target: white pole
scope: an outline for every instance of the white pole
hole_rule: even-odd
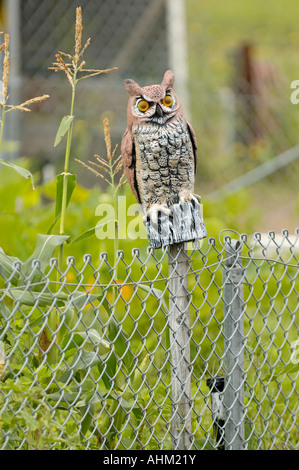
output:
[[[185,0],[166,0],[167,18],[168,43],[169,59],[170,68],[173,72],[175,77],[175,86],[174,88],[180,98],[187,119],[190,119],[190,115],[188,89],[188,80],[189,76],[188,63],[188,52],[187,27],[185,5]]]
[[[244,450],[245,442],[244,385],[245,381],[244,372],[244,300],[243,287],[244,273],[242,265],[239,258],[241,253],[242,246],[238,240],[231,240],[226,246],[225,252],[227,257],[224,268],[224,325],[225,347],[225,370],[226,374],[223,401],[224,409],[226,414],[225,433],[225,450]]]
[[[20,51],[21,37],[20,30],[21,32],[20,15],[20,0],[6,0],[5,8],[6,16],[6,28],[10,38],[10,43],[9,47],[10,55],[10,65],[9,88],[10,104],[20,104],[21,100],[20,91],[21,80],[20,69]],[[13,159],[18,157],[20,152],[20,113],[16,112],[11,112],[7,117],[7,126],[6,139],[9,140],[9,147],[10,151],[5,153],[8,159]]]

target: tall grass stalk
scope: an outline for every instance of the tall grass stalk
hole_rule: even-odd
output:
[[[70,111],[70,117],[73,119],[68,129],[67,136],[67,140],[64,165],[63,182],[62,202],[61,207],[60,232],[59,230],[60,235],[64,235],[65,233],[66,207],[67,209],[67,187],[68,179],[69,163],[71,146],[72,132],[73,128],[74,108],[75,99],[76,79],[77,72],[75,69],[74,74],[74,80],[72,90],[71,106]],[[63,255],[64,245],[60,245],[59,250],[58,261],[61,272],[63,268]]]
[[[120,154],[116,159],[115,156],[117,148],[116,145],[112,152],[110,127],[109,126],[109,121],[106,117],[103,121],[105,145],[106,145],[106,158],[100,157],[99,155],[95,155],[96,162],[94,161],[88,161],[89,165],[79,160],[75,160],[106,182],[110,187],[110,191],[114,207],[114,213],[118,215],[118,193],[120,189],[126,182],[125,174],[123,170],[122,157]],[[114,270],[113,268],[116,284],[118,280],[118,261],[119,239],[119,223],[117,215],[114,220]],[[117,288],[113,287],[113,304],[115,303],[117,295]],[[122,170],[122,173],[117,183],[116,180]]]
[[[75,105],[76,87],[79,81],[88,78],[117,69],[114,68],[102,70],[98,69],[84,69],[85,63],[83,59],[84,54],[91,41],[90,37],[82,48],[82,10],[79,6],[76,10],[74,55],[59,51],[56,55],[56,60],[50,68],[53,72],[63,71],[67,78],[72,90],[71,97],[70,114],[63,117],[58,130],[55,141],[55,146],[61,141],[65,134],[67,134],[64,162],[63,180],[62,187],[61,206],[59,235],[65,235],[65,229],[67,212],[68,194],[68,177],[73,176],[69,172],[73,125],[75,117],[74,110]],[[53,337],[59,323],[58,311],[55,307],[50,313],[49,322],[50,333]],[[59,282],[59,272],[63,273],[64,253],[64,243],[59,246],[57,279]],[[48,354],[48,361],[53,364],[57,362],[57,348],[52,346]]]
[[[64,161],[63,184],[61,206],[60,225],[59,234],[64,235],[65,231],[67,204],[67,194],[70,160],[71,147],[73,124],[75,117],[74,112],[76,89],[78,81],[99,75],[116,69],[115,67],[110,69],[84,69],[85,63],[83,59],[84,54],[91,41],[90,37],[82,48],[82,11],[81,7],[76,7],[75,38],[74,55],[59,51],[56,55],[56,60],[50,68],[53,72],[63,71],[65,74],[72,88],[70,114],[62,119],[55,141],[55,146],[59,143],[63,136],[67,133],[66,147]],[[63,260],[64,244],[59,247],[58,263],[60,272],[63,272]]]

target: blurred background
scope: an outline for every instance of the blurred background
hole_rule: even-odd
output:
[[[122,84],[124,78],[133,78],[142,86],[161,82],[165,69],[172,68],[176,78],[174,89],[180,97],[187,117],[196,132],[199,146],[199,160],[195,191],[201,195],[209,236],[228,226],[246,233],[289,230],[292,234],[298,225],[299,203],[298,195],[299,165],[299,105],[291,103],[291,83],[299,78],[299,45],[298,2],[294,0],[276,1],[271,0],[243,2],[231,0],[0,0],[0,14],[1,30],[10,32],[10,100],[15,103],[45,93],[52,97],[46,102],[36,105],[32,113],[10,113],[5,138],[4,158],[9,159],[30,158],[32,167],[40,176],[40,181],[48,181],[63,170],[64,145],[53,148],[53,143],[62,116],[69,113],[71,88],[64,75],[49,70],[58,50],[72,53],[74,44],[75,7],[82,6],[84,31],[83,42],[90,36],[92,41],[85,55],[88,68],[106,68],[116,66],[119,70],[79,83],[76,99],[72,156],[86,162],[96,153],[100,155],[104,152],[102,120],[106,115],[110,121],[113,143],[120,145],[121,137],[126,127],[126,108],[128,96]],[[77,174],[82,187],[89,188],[102,182],[72,160],[70,171]]]

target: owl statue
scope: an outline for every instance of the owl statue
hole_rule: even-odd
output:
[[[144,214],[144,220],[150,244],[157,248],[163,246],[203,238],[207,235],[201,213],[199,196],[194,194],[194,182],[197,163],[197,143],[194,131],[185,118],[178,98],[173,90],[174,74],[169,70],[165,72],[161,84],[141,87],[131,78],[124,81],[125,88],[130,94],[127,110],[127,128],[122,139],[121,151],[123,163],[128,182],[137,201],[141,204]]]

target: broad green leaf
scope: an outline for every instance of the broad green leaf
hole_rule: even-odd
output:
[[[82,315],[81,313],[80,316],[81,321],[75,331],[86,331],[86,329],[91,328],[97,330],[100,335],[103,330],[103,325],[109,321],[109,315],[106,311],[103,305],[97,303],[96,310],[90,303],[90,306],[82,311]]]
[[[51,234],[53,229],[60,217],[60,216],[61,215],[57,216],[52,224],[49,229],[47,233],[49,235]]]
[[[54,305],[54,299],[56,299],[55,305],[59,306],[59,307],[64,305],[68,299],[68,295],[63,293],[58,294],[46,293],[41,293],[40,291],[36,291],[20,289],[12,289],[6,294],[11,298],[16,302],[17,302],[21,305],[33,306],[37,303],[39,307],[46,306]]]
[[[81,350],[79,350],[73,359],[73,360],[70,366],[70,371],[74,372],[73,373],[73,374],[80,370],[85,370],[94,366],[103,361],[106,357],[109,351],[109,349],[105,348],[105,354],[101,355],[97,352],[93,352]]]
[[[92,397],[95,392],[95,383],[91,380],[87,380],[89,379],[83,381],[78,388],[78,386],[73,386],[67,387],[67,391],[62,391],[60,390],[56,392],[48,394],[47,398],[56,402],[60,402],[61,405],[67,407],[70,405],[75,405],[80,400],[85,398],[85,400]],[[100,401],[103,397],[97,391],[97,400]]]
[[[108,353],[110,349],[110,344],[105,340],[103,338],[95,329],[91,329],[86,332],[74,332],[73,337],[74,341],[77,342],[78,346],[82,346],[82,348],[94,351],[97,346],[98,354],[103,355]],[[78,342],[78,337],[80,338]]]
[[[132,366],[134,363],[134,357],[130,351],[128,347],[128,336],[124,330],[122,325],[117,324],[113,317],[111,317],[109,323],[109,341],[114,344],[114,349],[117,355],[123,362],[126,367],[128,372],[131,372]]]
[[[74,120],[74,116],[67,115],[63,117],[60,123],[56,136],[54,146],[55,148],[69,129]]]
[[[72,240],[73,239],[69,239],[68,241],[68,244],[74,244],[85,239],[90,237],[91,236],[95,234],[96,227],[89,229],[84,232],[79,236]]]
[[[1,267],[0,275],[5,278],[5,280],[11,279],[10,280],[10,281],[13,285],[17,285],[18,279],[20,275],[21,274],[15,270],[17,269],[13,267],[14,263],[18,263],[21,265],[23,264],[18,258],[9,256],[5,254],[2,248],[0,248],[0,269]]]
[[[142,383],[144,373],[148,370],[150,363],[150,354],[147,354],[143,359],[141,363],[137,366],[139,367],[135,369],[133,379],[133,386],[135,390],[138,390],[140,387]]]
[[[97,353],[99,352],[94,352],[79,350],[73,357],[73,359],[68,369],[60,378],[60,382],[64,383],[68,382],[69,377],[73,377],[79,370],[85,370],[97,365],[105,360],[108,354],[102,356]]]
[[[38,234],[35,249],[33,253],[29,259],[24,263],[22,268],[22,272],[25,277],[30,277],[31,282],[34,283],[39,282],[43,278],[43,274],[46,269],[49,265],[50,260],[53,256],[56,248],[67,240],[69,236],[55,235],[48,235]],[[32,261],[37,259],[40,263],[40,270],[36,268],[34,273],[32,276]],[[18,285],[22,284],[24,279],[20,279]]]
[[[151,295],[158,300],[161,300],[161,302],[166,311],[168,311],[168,309],[166,303],[164,299],[164,293],[159,289],[148,286],[143,284],[139,284],[138,287],[139,289],[143,290]]]
[[[69,336],[68,336],[70,333],[74,328],[78,320],[78,318],[76,314],[74,309],[70,307],[68,307],[63,311],[61,312],[60,319],[60,326],[58,336],[58,342],[62,350],[63,349],[64,349],[69,340]]]
[[[80,414],[84,417],[81,423],[81,433],[85,436],[92,422],[93,422],[95,409],[95,404],[93,403],[88,403],[80,409]],[[79,404],[76,405],[79,406]]]
[[[47,399],[52,400],[55,402],[59,402],[58,408],[64,408],[69,409],[70,405],[80,408],[100,403],[105,399],[111,399],[115,400],[120,397],[116,397],[114,393],[109,395],[101,393],[98,389],[98,384],[91,380],[87,379],[80,383],[80,387],[71,385],[64,388],[67,390],[62,393],[61,390],[56,392],[51,393],[47,395]],[[126,404],[124,401],[124,407]]]
[[[68,175],[60,174],[58,176],[57,174],[56,191],[56,198],[55,217],[60,216],[62,207],[62,199],[65,176],[67,177],[67,206],[68,206],[76,184],[76,175],[72,174],[66,174]]]
[[[11,316],[11,312],[6,305],[2,299],[0,302],[0,314],[6,319],[10,318]]]
[[[295,373],[299,371],[299,363],[290,363],[286,365],[278,368],[277,367],[276,373],[271,377],[271,381],[274,381],[278,379],[278,377],[284,374],[288,374]],[[265,379],[265,380],[269,380],[270,378],[270,373]]]
[[[35,189],[34,185],[34,181],[32,173],[28,170],[13,163],[2,159],[0,159],[0,164],[7,166],[11,168],[18,173],[23,177],[26,179],[30,179],[31,180],[32,188]]]
[[[55,305],[59,307],[67,306],[66,310],[71,316],[72,323],[75,324],[77,320],[76,312],[70,307],[72,306],[79,310],[85,306],[85,303],[92,302],[100,298],[102,296],[97,294],[91,295],[85,292],[78,292],[71,294],[61,293],[42,292],[38,290],[36,285],[35,290],[27,288],[11,289],[6,293],[10,298],[21,305],[34,306],[36,303],[39,307]],[[38,326],[41,322],[41,317],[32,323],[32,327]],[[68,332],[67,326],[62,326],[61,341],[64,336],[65,328]],[[2,314],[5,314],[4,310]]]
[[[24,423],[27,429],[29,428],[30,431],[28,432],[33,432],[37,430],[39,426],[38,422],[35,417],[34,417],[26,411],[24,410],[22,410],[18,412],[18,417],[25,421],[24,422]]]
[[[105,361],[105,364],[101,363],[98,364],[98,370],[100,375],[107,390],[108,392],[111,388],[111,381],[114,376],[115,378],[116,368],[117,364],[115,355],[111,354]],[[115,384],[115,387],[117,387],[117,384]]]
[[[69,392],[64,392],[62,393],[61,391],[50,394],[46,397],[50,400],[52,400],[55,402],[59,402],[60,407],[67,408],[70,406],[74,405],[80,398],[80,388],[78,393],[78,390],[76,394],[75,390],[73,393]]]
[[[78,291],[73,293],[72,293],[69,299],[70,303],[78,310],[80,310],[90,303],[94,301],[102,298],[102,294],[90,294],[87,292],[82,292]]]
[[[40,292],[39,290],[36,290],[37,286],[36,285],[35,290],[26,288],[12,289],[6,294],[15,301],[28,306],[32,306],[36,303],[40,306],[47,306],[54,305],[54,301],[56,300],[55,305],[59,307],[66,306],[67,310],[72,306],[79,310],[83,308],[86,303],[94,301],[100,298],[102,295],[94,294],[90,294],[86,292],[76,292],[71,294],[63,293]]]
[[[77,238],[68,240],[68,242],[66,243],[73,244],[74,244],[87,238],[88,238],[96,233],[96,230],[100,227],[104,226],[111,222],[112,222],[113,219],[110,219],[109,221],[102,224],[98,224],[94,227],[89,229],[84,232],[79,236]]]
[[[62,201],[64,181],[64,174],[60,174],[57,176],[56,185],[56,196],[55,215],[55,219],[48,232],[49,235],[59,219],[61,215],[62,205]],[[68,206],[76,184],[76,175],[71,174],[67,174],[67,194],[66,207]]]
[[[41,325],[42,325],[45,320],[45,316],[44,315],[40,315],[38,318],[29,323],[29,328],[32,329],[37,327]]]

